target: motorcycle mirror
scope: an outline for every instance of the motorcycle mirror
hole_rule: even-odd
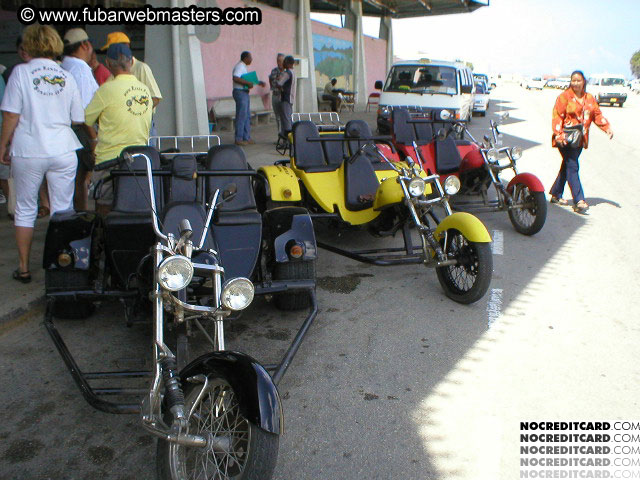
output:
[[[439,141],[443,141],[447,138],[448,134],[446,130],[444,128],[440,128],[437,133],[437,140]]]
[[[231,183],[226,186],[224,191],[223,192],[222,196],[224,201],[230,200],[231,198],[237,194],[237,186],[235,183]]]
[[[485,142],[489,142],[490,141],[490,137],[489,136],[485,134],[483,138]]]
[[[179,227],[180,233],[180,237],[185,239],[185,240],[190,238],[193,232],[192,229],[190,222],[188,219],[184,219],[180,221]]]

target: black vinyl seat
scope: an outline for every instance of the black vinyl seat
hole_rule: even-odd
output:
[[[357,154],[346,162],[344,167],[345,173],[345,203],[347,208],[352,211],[360,211],[372,207],[376,192],[379,186],[379,183],[372,164],[367,155],[361,152]]]
[[[328,142],[320,142],[321,136],[316,125],[310,121],[299,121],[294,124],[292,128],[293,136],[293,143],[295,162],[296,167],[306,172],[311,173],[334,171],[340,166],[336,161],[328,162],[326,158],[337,158],[337,154],[332,150],[336,147],[330,146],[330,157],[326,155],[323,143],[336,143],[340,146],[341,142],[330,141]]]
[[[326,161],[331,170],[332,171],[340,167],[345,159],[345,142],[336,140],[337,139],[343,139],[344,137],[342,133],[329,133],[320,136],[320,138],[328,140],[320,142],[322,146]]]
[[[414,120],[407,109],[392,109],[392,115],[393,133],[396,143],[410,147],[414,141],[418,145],[425,145],[433,142],[433,127],[431,122],[426,119],[422,119]]]
[[[116,286],[126,287],[132,274],[135,272],[140,259],[146,255],[156,239],[152,224],[150,197],[147,175],[118,176],[113,179],[114,198],[113,209],[105,218],[105,249],[108,253],[107,261],[113,271],[112,280]],[[146,146],[131,146],[122,150],[131,154],[142,153],[148,156],[151,161],[152,170],[161,169],[160,156],[154,148]],[[153,181],[157,211],[161,211],[163,204],[163,185],[160,177],[154,177]],[[142,157],[136,157],[129,169],[134,170],[146,171],[146,160]],[[124,165],[117,169],[127,169]]]
[[[226,278],[241,276],[251,278],[259,254],[262,230],[262,216],[257,210],[252,185],[252,176],[224,176],[206,177],[206,196],[208,200],[217,188],[221,194],[230,187],[236,192],[234,197],[218,206],[212,225],[213,239],[221,256]],[[214,146],[208,151],[207,170],[214,171],[245,171],[249,169],[243,150],[235,145]]]
[[[189,219],[192,230],[192,240],[195,245],[199,245],[206,219],[206,211],[202,203],[198,203],[197,174],[197,162],[195,157],[190,155],[178,155],[173,158],[171,165],[171,175],[168,179],[167,186],[168,195],[167,202],[162,214],[162,227],[165,234],[172,233],[174,237],[179,238],[180,232],[180,222],[184,219]],[[214,249],[213,241],[209,233],[202,248],[209,249]]]
[[[345,133],[348,138],[359,138],[347,141],[349,157],[355,154],[365,145],[370,144],[369,148],[365,147],[362,151],[371,161],[374,170],[393,170],[392,166],[382,159],[377,153],[373,151],[374,147],[373,134],[368,124],[362,120],[350,120],[345,127]],[[395,152],[393,145],[391,145],[392,151]]]
[[[452,173],[458,170],[462,161],[460,154],[457,148],[456,141],[451,136],[447,136],[444,140],[436,140],[435,146],[436,162],[436,169],[439,174],[443,174]]]

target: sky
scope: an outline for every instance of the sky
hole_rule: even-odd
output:
[[[394,55],[404,59],[427,58],[445,60],[461,59],[473,63],[475,71],[491,74],[562,75],[577,69],[583,70],[587,76],[593,73],[619,73],[631,78],[629,61],[634,52],[640,50],[640,0],[490,0],[490,6],[480,8],[472,13],[393,20],[393,39]],[[365,34],[377,35],[379,23],[377,19],[365,17],[363,23]]]

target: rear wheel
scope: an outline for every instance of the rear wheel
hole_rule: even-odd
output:
[[[509,216],[512,224],[516,231],[525,235],[532,235],[540,231],[545,223],[547,211],[547,205],[544,192],[531,192],[526,185],[519,183],[515,185],[513,199],[515,207],[509,210]]]
[[[443,246],[449,258],[457,259],[457,264],[443,267],[436,268],[437,277],[447,297],[459,303],[468,304],[475,302],[484,296],[490,284],[492,275],[493,261],[490,243],[471,242],[457,230],[450,229],[442,240],[447,242]]]
[[[157,454],[157,472],[159,480],[173,480],[172,469],[176,472],[178,478],[212,480],[267,480],[272,477],[276,464],[279,442],[278,435],[267,432],[250,422],[242,415],[236,393],[227,381],[221,376],[213,373],[208,376],[206,390],[200,395],[204,384],[184,382],[185,412],[192,412],[188,419],[188,433],[197,434],[210,437],[206,447],[188,447],[158,439]]]
[[[301,261],[295,262],[277,263],[274,270],[273,275],[274,280],[304,280],[315,279],[315,259],[308,261]],[[311,297],[307,291],[294,291],[279,293],[274,295],[274,301],[277,308],[281,310],[290,311],[299,310],[309,307],[311,303]]]

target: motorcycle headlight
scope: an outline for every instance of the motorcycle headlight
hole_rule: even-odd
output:
[[[445,109],[440,111],[440,118],[443,120],[448,120],[450,119],[452,115],[450,111]]]
[[[443,186],[445,192],[449,195],[455,195],[460,189],[461,183],[457,176],[451,175],[445,179]]]
[[[247,308],[252,301],[254,296],[254,288],[253,284],[249,279],[242,277],[239,277],[228,280],[223,284],[221,294],[221,302],[223,306],[231,310],[237,311]]]
[[[497,149],[493,148],[492,148],[487,151],[487,159],[492,162],[497,162],[499,157],[499,153]]]
[[[190,259],[181,255],[174,255],[163,260],[158,268],[158,281],[162,288],[171,291],[178,291],[184,289],[190,283],[194,272],[192,263]]]
[[[411,196],[418,197],[424,194],[425,190],[425,181],[421,178],[414,178],[409,182],[408,186],[408,190]]]
[[[521,158],[522,156],[522,148],[517,146],[516,147],[512,147],[511,151],[511,155],[513,159],[513,160],[517,160]]]

